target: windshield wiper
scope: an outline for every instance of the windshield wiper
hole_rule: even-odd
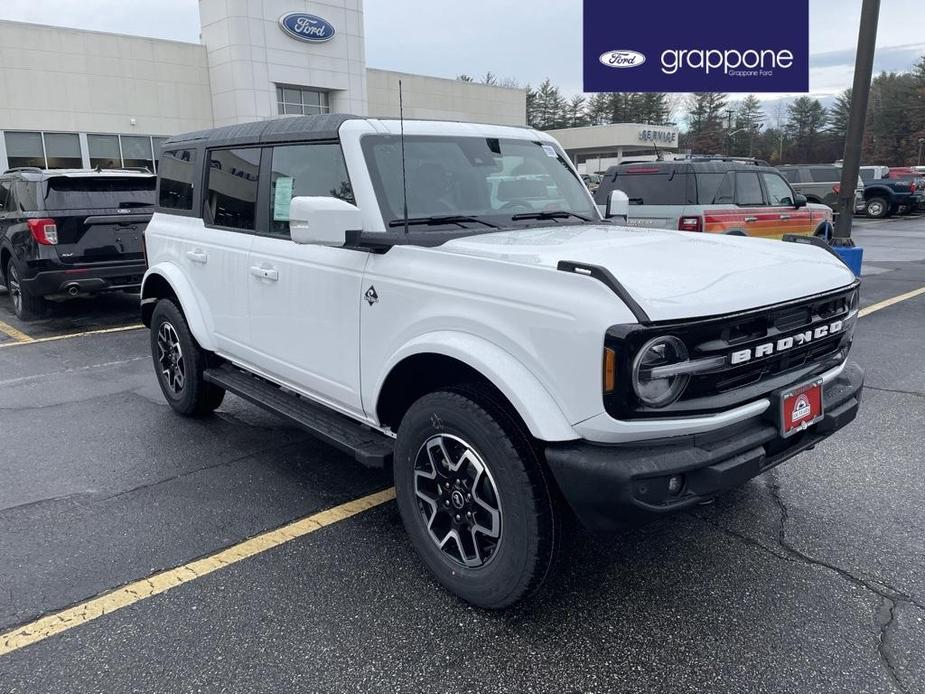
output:
[[[589,217],[572,212],[561,210],[554,210],[552,211],[541,211],[524,213],[520,213],[512,215],[511,219],[515,221],[533,219],[540,220],[566,218],[573,217],[589,223],[591,220]]]
[[[406,222],[409,226],[414,225],[426,225],[455,224],[462,225],[466,223],[478,223],[493,228],[501,228],[497,225],[486,221],[477,217],[461,215],[448,215],[442,216],[417,217],[406,219],[394,219],[388,223],[389,228],[394,227],[404,226]]]

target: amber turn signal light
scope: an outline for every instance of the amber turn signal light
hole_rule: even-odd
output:
[[[605,348],[603,358],[603,391],[608,394],[615,389],[616,367],[616,363],[615,352],[609,348]]]

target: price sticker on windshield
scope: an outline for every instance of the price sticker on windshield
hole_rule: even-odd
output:
[[[548,144],[543,144],[542,147],[544,151],[548,157],[557,158],[558,154],[553,146]]]

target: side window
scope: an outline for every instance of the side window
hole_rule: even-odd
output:
[[[702,204],[730,204],[734,202],[733,176],[730,172],[722,173],[697,173],[698,194],[697,203]]]
[[[865,183],[874,180],[874,171],[870,169],[862,169],[859,174],[862,179]]]
[[[799,171],[798,169],[781,169],[780,172],[790,183],[800,183]]]
[[[204,203],[204,220],[208,224],[236,229],[255,230],[258,177],[261,148],[249,148],[213,150],[208,153],[206,199]]]
[[[789,186],[783,178],[777,174],[771,173],[763,173],[762,176],[767,191],[769,204],[775,206],[794,206],[793,194]]]
[[[761,189],[757,172],[736,172],[737,205],[760,205],[764,204],[763,194]]]
[[[811,179],[815,182],[836,182],[840,180],[840,171],[835,167],[810,167],[809,172]]]
[[[10,199],[10,194],[11,182],[8,180],[2,180],[0,183],[0,213],[4,213],[10,211],[10,207],[9,203]]]
[[[735,179],[731,172],[727,172],[723,177],[722,181],[718,188],[713,201],[716,204],[731,204],[735,203],[734,184]]]
[[[192,210],[193,200],[194,177],[198,169],[196,165],[196,150],[183,149],[164,152],[159,169],[160,188],[158,206],[165,209]]]
[[[270,193],[271,233],[289,237],[289,209],[292,198],[298,196],[328,196],[338,198],[354,205],[355,201],[341,148],[337,143],[278,146],[273,148],[271,189]]]

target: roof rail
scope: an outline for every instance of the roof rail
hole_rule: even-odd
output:
[[[713,155],[693,155],[685,161],[694,162],[707,162],[711,161],[728,162],[748,164],[752,164],[758,166],[770,166],[765,160],[749,157],[741,157]]]
[[[27,167],[12,167],[7,169],[4,173],[22,172],[41,173],[45,170],[39,167]]]

